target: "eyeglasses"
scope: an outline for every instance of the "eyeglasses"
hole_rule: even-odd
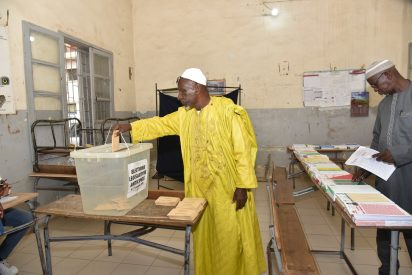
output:
[[[378,82],[380,78],[385,72],[382,72],[377,78],[374,82],[375,83],[371,84],[371,86],[376,87],[377,87]]]

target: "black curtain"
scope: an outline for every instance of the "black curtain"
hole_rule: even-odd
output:
[[[173,135],[175,136],[170,136],[162,137],[158,139],[158,148],[157,163],[156,168],[158,173],[165,175],[179,181],[184,182],[183,167],[183,163],[180,144],[179,136]],[[159,91],[159,116],[162,117],[177,110],[182,105],[179,100],[175,97],[167,95]],[[238,100],[239,88],[233,91],[224,95],[226,97],[232,100],[236,105]]]

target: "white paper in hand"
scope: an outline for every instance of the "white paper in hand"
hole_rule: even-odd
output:
[[[373,149],[361,146],[348,158],[348,160],[344,163],[347,165],[352,165],[360,167],[378,176],[386,181],[392,174],[396,168],[394,164],[390,164],[385,162],[378,161],[371,156],[379,152]]]

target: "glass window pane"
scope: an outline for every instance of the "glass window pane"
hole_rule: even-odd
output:
[[[109,88],[110,81],[108,80],[95,77],[94,79],[94,83],[95,87],[94,86],[95,91],[95,95],[99,98],[105,98],[110,99],[110,86]]]
[[[58,40],[42,34],[32,31],[30,35],[32,58],[48,62],[55,64],[59,64],[59,45]]]
[[[34,99],[35,105],[35,109],[36,111],[43,110],[62,110],[61,102],[62,101],[57,98],[51,97],[46,97],[36,96]]]
[[[96,103],[96,119],[99,120],[103,120],[109,117],[110,113],[110,102],[104,101],[99,101],[97,102]]]
[[[101,76],[108,77],[109,77],[109,58],[107,57],[96,54],[94,54],[94,73]]]
[[[38,90],[56,93],[59,93],[61,89],[60,88],[60,73],[58,69],[53,67],[41,65],[39,64],[33,64],[33,86],[34,90]]]

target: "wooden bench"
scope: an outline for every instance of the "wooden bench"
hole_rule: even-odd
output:
[[[287,172],[285,167],[278,167],[274,168],[272,163],[272,175],[268,177],[268,188],[271,207],[272,221],[273,223],[271,233],[273,231],[272,238],[267,246],[269,274],[273,274],[271,260],[271,251],[274,250],[279,271],[285,274],[320,274],[312,253],[307,242],[306,237],[304,232],[294,205],[293,190],[293,183],[287,179]]]

